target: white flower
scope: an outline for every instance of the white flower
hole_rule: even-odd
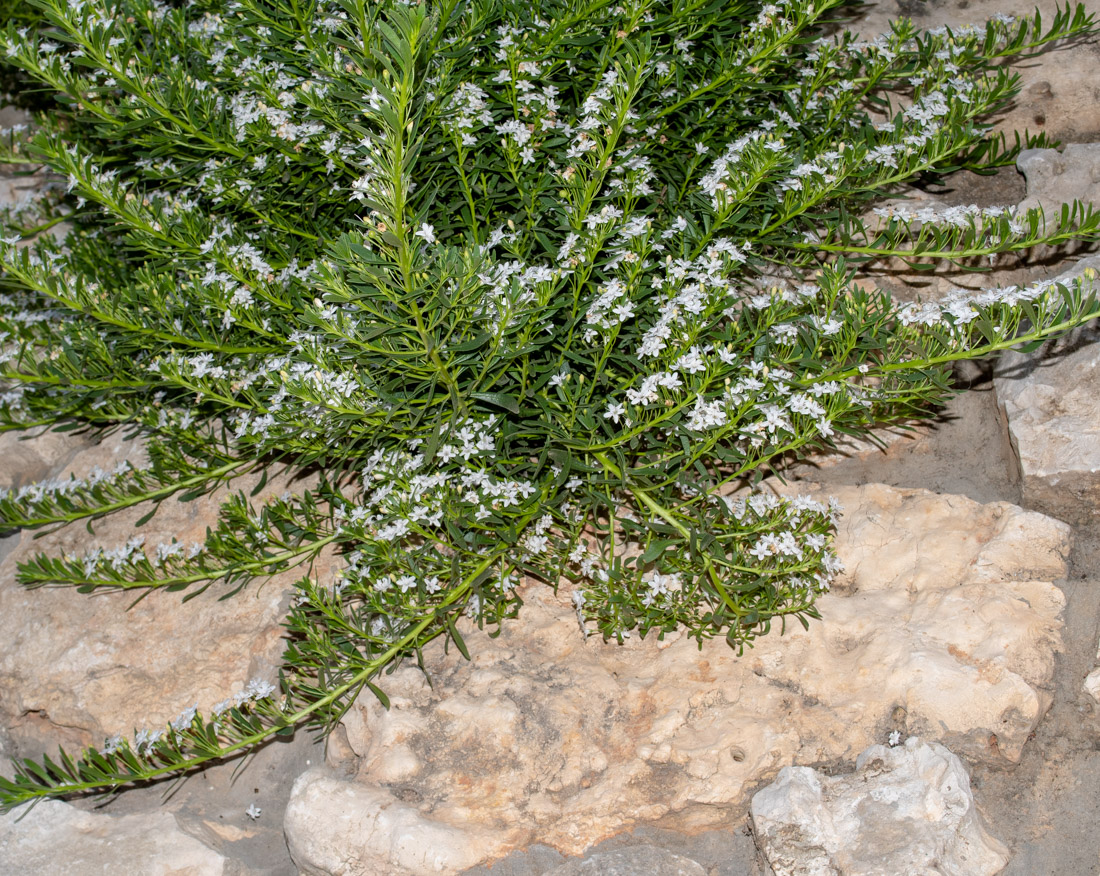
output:
[[[249,682],[244,692],[250,699],[256,700],[268,697],[275,693],[277,689],[275,685],[261,678],[253,678]]]
[[[415,232],[415,236],[422,238],[427,244],[432,244],[436,242],[436,238],[434,232],[434,228],[431,224],[423,223],[418,231]]]
[[[257,820],[262,813],[262,809],[255,804],[251,804],[245,813],[251,820]]]
[[[696,404],[689,417],[685,427],[692,431],[700,431],[725,425],[728,421],[728,417],[723,400],[719,400],[708,403],[701,396],[696,399]]]
[[[897,730],[893,730],[889,735],[888,743],[891,747],[895,747],[899,745],[901,741],[901,733]]]
[[[178,732],[182,732],[190,726],[197,712],[197,703],[195,705],[184,710],[176,719],[171,722],[171,727]]]
[[[115,734],[105,740],[104,748],[101,751],[102,754],[107,755],[112,754],[122,749],[125,743],[121,735]]]
[[[548,538],[544,535],[531,534],[525,539],[524,546],[527,550],[534,554],[539,554],[545,551],[548,544]]]
[[[609,419],[617,424],[620,422],[620,418],[625,415],[625,406],[620,403],[611,403],[603,415],[605,419]]]

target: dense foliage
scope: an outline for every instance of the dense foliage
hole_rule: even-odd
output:
[[[67,180],[62,194],[6,216],[0,275],[0,425],[123,428],[145,440],[150,464],[15,490],[0,496],[0,520],[6,528],[50,526],[174,496],[190,497],[278,464],[316,473],[316,488],[263,501],[235,492],[204,544],[125,545],[80,556],[38,556],[18,569],[24,585],[220,593],[301,566],[280,686],[257,681],[204,716],[190,709],[167,727],[56,760],[27,761],[0,783],[0,806],[157,777],[241,750],[304,724],[330,728],[354,697],[386,668],[442,633],[464,649],[457,621],[496,625],[520,609],[518,583],[527,576],[570,588],[582,630],[611,639],[684,627],[700,641],[720,635],[738,649],[785,616],[806,622],[838,566],[829,546],[836,510],[806,497],[778,498],[757,485],[780,461],[881,424],[929,414],[950,390],[950,363],[1053,336],[1098,313],[1086,289],[1039,284],[904,306],[852,283],[857,265],[896,257],[918,267],[945,259],[980,268],[991,255],[1096,238],[1100,217],[1078,204],[1058,215],[957,207],[938,213],[870,209],[903,183],[964,168],[982,171],[1011,163],[1021,145],[990,135],[986,121],[1013,98],[1018,80],[1005,63],[1094,26],[1080,7],[1049,22],[999,18],[980,27],[917,33],[908,21],[867,42],[838,29],[842,0],[623,0],[447,0],[409,5],[393,0],[31,0],[48,26],[7,26],[0,56],[54,94],[55,106],[7,159],[41,162]],[[335,580],[308,572],[324,551],[342,558]],[[35,233],[65,217],[72,225],[63,241]]]

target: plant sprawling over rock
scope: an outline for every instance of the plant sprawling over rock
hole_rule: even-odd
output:
[[[1043,22],[1000,18],[980,27],[917,33],[907,21],[869,42],[837,29],[842,0],[523,0],[190,0],[31,0],[41,21],[0,34],[0,57],[56,96],[29,140],[9,136],[7,160],[40,162],[68,181],[35,207],[7,214],[0,254],[1,425],[121,428],[144,439],[149,465],[25,487],[0,496],[3,527],[45,527],[175,496],[186,498],[278,464],[315,473],[316,487],[262,502],[233,492],[204,544],[125,545],[80,556],[39,556],[19,568],[21,583],[92,589],[236,590],[254,579],[300,567],[280,686],[258,683],[203,715],[191,709],[166,727],[55,760],[26,761],[0,785],[0,806],[173,774],[304,726],[331,727],[352,699],[382,671],[442,633],[464,649],[456,621],[495,625],[519,610],[518,584],[525,575],[570,587],[581,628],[609,639],[683,627],[700,640],[721,635],[738,649],[786,615],[806,623],[838,565],[829,547],[835,509],[806,498],[779,499],[752,486],[781,459],[928,412],[950,392],[950,363],[1057,335],[1098,312],[1087,290],[1042,284],[904,305],[852,283],[856,264],[895,257],[921,267],[945,259],[979,267],[995,254],[1097,238],[1100,216],[1079,204],[1054,217],[1009,209],[870,210],[904,181],[1010,164],[1021,146],[991,135],[987,120],[1012,99],[1018,82],[1005,63],[1094,27],[1080,7]],[[334,580],[309,573],[323,551],[342,559]],[[36,232],[65,219],[72,225],[63,241]]]

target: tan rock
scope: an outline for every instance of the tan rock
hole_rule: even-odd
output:
[[[141,592],[83,594],[68,588],[25,589],[15,583],[16,566],[40,552],[57,557],[61,550],[78,557],[95,546],[114,548],[140,533],[150,554],[160,542],[202,543],[208,526],[215,525],[217,508],[227,492],[223,489],[185,504],[168,497],[151,520],[135,530],[135,522],[150,510],[147,506],[130,509],[92,523],[93,537],[81,522],[39,538],[27,531],[0,563],[0,721],[21,756],[34,756],[62,744],[70,748],[102,746],[106,737],[142,729],[157,730],[195,704],[204,711],[242,689],[254,677],[274,680],[284,646],[281,622],[290,601],[290,583],[303,573],[295,569],[267,583],[255,582],[232,599],[218,600],[229,589],[219,581],[194,599],[183,602],[184,593],[153,592],[135,603]],[[110,471],[122,459],[143,462],[144,450],[115,436],[62,460],[61,471],[52,471],[51,477],[85,476],[94,466]],[[264,491],[280,493],[287,485],[273,481]],[[232,489],[252,486],[242,479]]]
[[[496,832],[483,847],[487,857],[502,855],[535,839],[569,855],[642,821],[685,829],[714,823],[745,802],[746,789],[789,763],[848,760],[893,730],[948,742],[971,757],[998,762],[1016,761],[1029,734],[1049,705],[1054,653],[1060,646],[1061,592],[1049,582],[1065,574],[1070,530],[1060,522],[1000,502],[982,506],[966,498],[876,486],[833,489],[846,509],[836,546],[849,571],[838,587],[818,603],[824,619],[804,631],[797,623],[779,624],[740,658],[720,640],[699,647],[688,637],[630,639],[622,646],[582,638],[567,594],[534,584],[524,591],[525,607],[495,640],[473,628],[465,631],[471,663],[434,645],[424,653],[432,686],[411,666],[382,679],[393,706],[386,712],[373,697],[362,697],[344,719],[350,762],[337,765],[358,771],[346,793],[391,794],[438,827],[482,826]],[[335,873],[317,859],[302,857],[298,865]],[[325,854],[363,857],[355,844]]]
[[[29,811],[24,809],[0,817],[0,872],[11,874],[33,874],[37,876],[111,876],[123,873],[134,876],[223,876],[226,860],[223,856],[179,830],[173,817],[165,812],[118,817],[81,811],[70,805],[56,801],[44,801]]]

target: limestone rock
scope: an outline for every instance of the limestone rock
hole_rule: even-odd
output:
[[[1087,204],[1100,202],[1100,143],[1077,143],[1068,145],[1062,152],[1054,149],[1031,149],[1022,151],[1017,159],[1017,167],[1025,175],[1027,182],[1027,197],[1018,207],[1023,210],[1041,206],[1049,223],[1059,215],[1062,205],[1080,200]]]
[[[1096,658],[1097,666],[1086,676],[1083,686],[1084,690],[1100,705],[1100,646],[1098,646]],[[0,757],[2,757],[2,751],[0,751]]]
[[[338,780],[321,767],[305,773],[297,779],[284,819],[284,829],[291,854],[302,875],[329,874],[344,876],[401,876],[424,873],[454,873],[479,863],[499,845],[499,839],[479,824],[449,825],[430,820],[386,790]]]
[[[706,870],[695,861],[651,845],[638,845],[589,855],[584,860],[566,862],[546,872],[543,876],[637,876],[642,873],[648,876],[706,876]]]
[[[756,838],[776,876],[803,874],[850,876],[889,876],[927,874],[946,876],[992,876],[1002,870],[1009,860],[1008,849],[985,831],[974,804],[968,774],[960,759],[943,746],[911,737],[900,747],[872,746],[859,756],[854,773],[830,777],[808,767],[784,767],[775,782],[753,796],[751,810]]]
[[[22,809],[0,817],[0,872],[41,876],[89,876],[125,873],[134,876],[223,876],[226,862],[221,855],[179,830],[173,817],[164,812],[118,817],[85,812],[58,801],[44,801],[29,811]]]
[[[88,441],[71,433],[44,432],[35,431],[15,431],[0,433],[0,459],[4,460],[0,468],[0,489],[18,488],[47,478],[51,471],[88,447]]]
[[[153,592],[134,604],[139,592],[82,594],[67,588],[26,589],[15,583],[16,566],[38,553],[82,555],[96,545],[112,549],[141,534],[150,553],[159,542],[201,543],[226,493],[225,489],[184,504],[172,496],[163,502],[154,517],[137,530],[134,523],[150,509],[138,506],[94,522],[91,537],[81,522],[39,538],[26,531],[0,561],[0,722],[18,755],[32,758],[61,744],[73,750],[89,745],[100,747],[108,736],[142,729],[157,730],[191,706],[206,710],[245,687],[251,678],[274,679],[284,645],[281,622],[290,599],[290,583],[301,572],[293,571],[261,585],[260,581],[228,600],[217,599],[228,590],[221,582],[186,603],[182,593]],[[49,477],[84,476],[96,466],[108,472],[125,458],[141,465],[144,451],[116,435],[97,445],[60,455]],[[232,489],[251,486],[242,479]],[[271,482],[268,491],[286,488]]]
[[[392,702],[389,711],[364,695],[346,715],[338,743],[329,747],[334,766],[355,774],[351,781],[328,780],[331,793],[402,802],[403,819],[419,813],[422,830],[484,828],[495,832],[481,846],[486,858],[499,857],[536,839],[573,856],[606,837],[647,821],[675,829],[697,829],[720,822],[745,802],[746,788],[790,763],[849,759],[893,730],[943,740],[974,758],[1001,763],[1018,759],[1026,739],[1050,704],[1054,654],[1060,647],[1062,593],[1049,581],[1065,575],[1070,533],[1067,525],[1005,503],[981,505],[963,497],[873,486],[832,489],[846,510],[837,538],[838,551],[849,570],[834,592],[818,601],[824,621],[775,627],[741,658],[721,640],[698,644],[680,635],[629,639],[621,646],[581,637],[568,593],[536,584],[525,587],[523,611],[494,639],[473,627],[462,630],[474,659],[468,663],[436,642],[424,654],[432,685],[411,665],[380,679]],[[370,859],[361,842],[318,825],[327,840],[323,860]],[[298,862],[307,872],[336,872],[319,864],[301,844]]]
[[[1083,686],[1086,692],[1100,705],[1100,667],[1090,672],[1086,678]]]
[[[1019,459],[1022,493],[1026,504],[1072,522],[1084,522],[1100,504],[1100,343],[1100,329],[1092,324],[1047,344],[1031,354],[1007,352],[998,363],[995,381],[996,392],[1006,412],[1010,433]],[[1100,256],[1083,260],[1057,279],[1064,283],[1089,270],[1094,279],[1100,266]]]

